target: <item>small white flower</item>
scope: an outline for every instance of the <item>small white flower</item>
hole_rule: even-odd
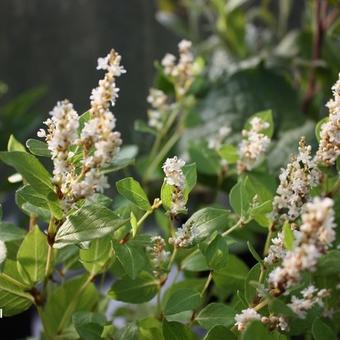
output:
[[[237,168],[239,173],[253,169],[256,164],[258,160],[266,151],[270,143],[270,138],[262,132],[269,127],[269,124],[258,117],[253,117],[250,121],[250,130],[243,130],[242,133],[243,138],[239,146],[239,160],[237,164]]]
[[[1,264],[6,260],[7,254],[7,248],[5,242],[4,243],[1,239],[0,242],[0,264]]]
[[[243,331],[249,322],[256,320],[261,320],[261,315],[258,313],[257,313],[255,309],[251,308],[247,308],[247,309],[242,310],[240,314],[236,314],[235,317],[235,321],[236,321],[235,325],[236,325],[238,330],[241,331]]]

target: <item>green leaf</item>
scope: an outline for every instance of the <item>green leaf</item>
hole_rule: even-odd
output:
[[[133,239],[136,235],[138,230],[138,222],[136,217],[132,211],[131,212],[130,217],[130,221],[132,232]]]
[[[238,215],[243,216],[247,216],[250,205],[252,201],[253,195],[248,191],[246,186],[248,179],[248,177],[247,177],[243,179],[239,179],[239,180],[230,191],[229,198],[230,204],[233,209]]]
[[[224,289],[229,289],[235,291],[243,288],[245,278],[248,273],[248,268],[245,263],[235,256],[230,254],[229,255],[227,265],[223,268],[217,271],[213,272],[213,279],[217,287]]]
[[[9,152],[14,151],[22,152],[26,152],[26,150],[24,146],[16,139],[14,135],[11,135],[8,142],[7,149]]]
[[[182,168],[184,176],[185,176],[185,185],[184,192],[185,200],[187,201],[189,193],[190,193],[195,186],[197,181],[197,177],[196,164],[194,163],[190,163],[192,164],[187,164]]]
[[[287,250],[291,250],[293,249],[294,241],[294,235],[290,225],[288,221],[285,221],[284,226],[283,224],[284,245]]]
[[[186,257],[184,259],[181,263],[181,268],[184,270],[196,272],[209,270],[209,266],[208,265],[205,257],[199,249],[196,249],[196,250]]]
[[[146,272],[142,272],[134,281],[128,277],[124,277],[114,283],[108,293],[109,297],[115,300],[136,304],[143,303],[151,300],[156,294],[158,290],[158,283],[153,276]]]
[[[165,320],[164,320],[162,325],[164,340],[192,340],[194,339],[193,335],[190,330],[186,326],[181,323],[177,322],[169,322]]]
[[[81,311],[75,313],[72,317],[72,321],[78,333],[82,339],[91,340],[98,340],[102,339],[101,335],[103,331],[106,320],[104,316],[98,313],[94,313]]]
[[[250,123],[250,122],[254,117],[258,117],[259,118],[263,121],[269,123],[269,127],[261,132],[270,138],[272,137],[274,130],[274,126],[272,114],[272,110],[266,110],[257,113],[249,117],[245,125],[245,129],[249,130],[251,126]]]
[[[23,241],[18,251],[17,257],[18,265],[18,272],[24,273],[24,277],[27,277],[29,283],[35,284],[37,282],[43,279],[45,275],[46,262],[48,250],[48,245],[46,236],[41,232],[38,226],[34,226],[32,230],[28,232]]]
[[[312,328],[312,333],[314,340],[334,340],[338,339],[335,333],[332,329],[331,327],[330,327],[319,318],[316,318],[313,323]]]
[[[259,202],[263,203],[269,200],[272,200],[276,189],[276,183],[275,178],[267,173],[256,171],[252,171],[247,174],[247,178],[245,181],[246,190],[248,191],[251,197],[256,195]]]
[[[193,310],[199,306],[201,302],[200,294],[198,291],[186,288],[182,288],[184,289],[179,289],[175,291],[170,296],[166,304],[164,311],[165,315],[170,315],[182,312],[184,311]]]
[[[251,305],[253,304],[254,300],[257,295],[257,291],[255,287],[250,283],[253,281],[258,282],[260,274],[261,268],[261,267],[260,263],[257,263],[250,269],[246,276],[244,283],[244,296],[248,304]]]
[[[48,148],[48,147],[47,143],[44,142],[39,140],[33,139],[29,139],[26,141],[26,145],[30,152],[35,155],[38,156],[46,157],[50,158],[51,156],[51,154]]]
[[[35,156],[25,152],[14,151],[12,152],[0,152],[0,159],[5,163],[15,168],[25,179],[33,188],[33,189],[41,194],[46,196],[52,192],[54,194],[54,188],[50,176],[48,172]]]
[[[325,117],[322,119],[316,124],[315,129],[315,135],[318,142],[319,144],[320,140],[320,135],[321,129],[323,124],[327,123],[329,121],[329,117]]]
[[[142,251],[135,247],[133,247],[127,244],[119,244],[117,242],[114,246],[115,251],[118,259],[126,273],[131,279],[135,279],[144,267],[146,263],[146,259]]]
[[[193,160],[196,164],[198,172],[209,175],[217,175],[220,170],[220,160],[219,156],[216,151],[209,148],[206,143],[197,143],[189,145],[189,152],[192,162]]]
[[[211,303],[204,307],[197,316],[195,320],[204,328],[208,330],[216,326],[221,325],[219,326],[229,327],[235,323],[234,319],[235,315],[233,308],[222,303]]]
[[[317,266],[317,270],[315,271],[315,275],[322,276],[338,274],[340,273],[340,251],[338,250],[330,250],[328,253],[321,257],[319,261]]]
[[[117,182],[116,185],[118,192],[124,197],[133,203],[138,207],[144,210],[148,210],[152,207],[151,206],[148,199],[146,194],[140,184],[135,180],[131,177],[128,177]]]
[[[49,293],[47,301],[43,309],[42,318],[47,326],[52,337],[53,338],[57,338],[56,334],[60,332],[60,328],[64,329],[71,324],[72,319],[72,315],[78,311],[90,311],[97,305],[99,297],[96,289],[93,283],[90,282],[84,277],[79,277],[69,280],[55,288]]]
[[[195,231],[196,236],[194,242],[198,243],[205,238],[213,233],[214,231],[223,227],[228,223],[229,212],[225,209],[221,209],[208,207],[203,209],[199,210],[192,215],[183,226],[184,228],[188,228],[191,226]]]
[[[110,237],[105,237],[91,241],[90,247],[87,249],[80,249],[79,253],[80,259],[84,267],[89,273],[93,274],[97,274],[104,270],[106,264],[110,258],[112,258],[113,249],[112,248],[112,242]]]
[[[120,170],[132,164],[134,164],[136,155],[137,155],[138,151],[138,147],[134,145],[126,145],[121,148],[119,152],[116,156],[111,164],[103,169],[102,172],[105,174]]]
[[[221,235],[217,235],[210,243],[204,253],[205,256],[210,269],[213,270],[217,270],[222,268],[226,265],[229,252],[228,250],[228,246],[226,241]]]
[[[213,328],[209,330],[209,331],[206,335],[203,340],[222,340],[220,339],[227,340],[236,340],[237,338],[230,330],[222,326],[217,326]]]
[[[26,232],[24,229],[18,227],[13,224],[4,222],[0,222],[0,240],[1,240],[5,242],[24,239]]]
[[[3,272],[0,275],[0,305],[3,312],[3,316],[10,316],[15,315],[21,313],[26,310],[31,306],[33,302],[33,297],[28,293],[24,291],[29,288],[23,281],[21,276],[18,272],[16,262],[11,260],[7,259],[4,264]]]
[[[221,158],[227,161],[228,164],[235,164],[237,161],[239,157],[238,154],[238,149],[233,145],[231,145],[223,144],[220,149],[217,151]]]
[[[118,216],[111,210],[101,205],[93,204],[94,205],[82,207],[74,213],[68,216],[66,220],[59,228],[55,237],[54,248],[60,248],[68,244],[83,242],[103,237],[115,231],[123,225],[127,223],[130,219],[123,219]]]
[[[252,321],[249,326],[247,326],[245,330],[241,333],[241,335],[240,339],[243,340],[274,340],[275,338],[274,334],[269,331],[265,325],[264,325],[259,321]]]
[[[161,198],[163,207],[167,210],[170,210],[172,205],[172,197],[173,187],[164,181],[161,188]]]

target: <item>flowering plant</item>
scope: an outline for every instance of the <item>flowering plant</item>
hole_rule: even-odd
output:
[[[79,115],[68,100],[57,103],[44,124],[48,127],[37,132],[43,140],[29,139],[24,147],[13,135],[8,142],[8,150],[0,153],[0,159],[16,170],[15,179],[22,183],[16,192],[16,204],[29,218],[28,231],[5,221],[0,222],[0,306],[5,317],[19,314],[34,305],[41,321],[41,333],[44,339],[195,339],[201,337],[207,340],[220,339],[288,339],[293,336],[312,335],[315,339],[334,338],[339,331],[340,301],[339,297],[340,253],[336,228],[339,218],[340,181],[338,176],[340,147],[340,78],[333,87],[333,97],[327,104],[329,115],[316,125],[317,149],[315,153],[302,135],[296,151],[281,170],[278,184],[267,163],[267,155],[275,131],[272,112],[267,110],[256,113],[248,118],[240,134],[234,133],[230,126],[221,126],[217,133],[204,140],[186,141],[187,149],[178,157],[173,152],[176,143],[183,140],[190,126],[190,117],[197,100],[195,90],[202,68],[202,62],[192,54],[190,41],[183,40],[179,45],[179,57],[167,54],[158,67],[163,85],[151,90],[147,100],[150,105],[148,124],[137,122],[136,129],[152,134],[154,141],[148,156],[137,156],[136,146],[122,146],[121,134],[115,130],[116,122],[109,106],[114,106],[119,90],[115,82],[124,72],[119,54],[113,50],[105,57],[98,59],[98,69],[105,71],[105,76],[92,92],[89,112]],[[115,181],[117,192],[113,200],[103,192],[109,187],[108,174],[135,164],[140,178],[126,177]],[[217,196],[204,204],[201,193],[208,188],[217,191]],[[38,157],[51,158],[54,173],[49,173]],[[250,267],[241,259],[247,253]],[[218,194],[226,194],[227,200],[221,199]],[[124,316],[123,324],[117,322]]]

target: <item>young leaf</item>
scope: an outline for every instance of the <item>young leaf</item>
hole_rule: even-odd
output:
[[[235,320],[234,321],[235,313],[233,308],[222,303],[211,303],[204,308],[203,308],[197,316],[195,320],[204,328],[208,330],[218,325],[224,326],[225,327],[229,327],[234,324]]]
[[[14,151],[12,152],[0,152],[0,159],[5,163],[15,168],[17,172],[19,172],[32,187],[36,191],[43,195],[47,196],[49,194],[54,192],[54,187],[51,181],[50,175],[48,172],[35,156],[25,152]]]
[[[260,275],[261,267],[260,263],[257,263],[251,268],[246,276],[244,283],[244,295],[245,299],[249,305],[252,305],[253,301],[257,294],[257,290],[256,289],[251,283],[251,281],[258,281]]]
[[[116,185],[117,189],[120,194],[140,208],[140,209],[147,210],[151,208],[151,206],[148,199],[146,194],[140,184],[135,180],[131,177],[128,177],[117,182]]]
[[[285,221],[284,225],[283,226],[284,241],[284,245],[287,250],[291,250],[293,249],[294,241],[294,235],[292,230],[288,221]]]
[[[33,139],[29,139],[26,141],[26,145],[30,152],[35,155],[38,156],[51,158],[51,154],[48,148],[48,147],[47,143],[44,142],[39,140]]]
[[[166,304],[164,311],[165,315],[170,315],[182,312],[184,311],[193,310],[199,306],[201,302],[200,293],[192,289],[185,288],[179,289],[174,291],[172,295],[169,298]]]
[[[130,218],[130,222],[132,230],[132,234],[133,238],[136,236],[138,229],[138,222],[136,217],[132,211],[131,210]]]
[[[146,259],[142,251],[135,247],[133,247],[127,244],[121,244],[115,243],[114,247],[117,257],[122,266],[129,277],[134,280],[144,267],[146,263]]]
[[[142,272],[135,280],[133,280],[126,276],[119,280],[114,283],[108,293],[108,296],[115,300],[121,301],[129,303],[137,304],[146,302],[152,299],[156,294],[158,290],[158,283],[153,276],[146,272]]]
[[[164,181],[161,188],[161,198],[163,207],[167,210],[170,210],[172,203],[172,197],[173,187]]]
[[[228,250],[228,246],[226,241],[221,235],[217,235],[210,243],[204,253],[206,259],[210,269],[213,270],[217,270],[222,268],[226,265],[229,251]]]
[[[9,152],[13,151],[26,152],[26,150],[24,146],[16,139],[14,135],[11,135],[8,142],[7,149]]]
[[[137,155],[138,151],[138,147],[134,145],[126,145],[122,147],[117,155],[109,166],[105,167],[102,171],[104,174],[120,170],[128,166],[129,165],[134,164],[136,155]]]
[[[247,245],[250,252],[254,258],[254,259],[258,261],[257,262],[261,263],[263,262],[260,256],[252,245],[249,241],[247,241]]]
[[[123,219],[118,216],[111,210],[101,205],[94,204],[89,206],[85,206],[81,208],[74,213],[68,216],[66,220],[59,228],[55,237],[54,248],[60,248],[68,244],[77,243],[103,237],[113,232],[129,221],[129,219]]]
[[[33,284],[43,279],[45,275],[46,262],[48,250],[48,245],[46,236],[41,232],[38,226],[34,226],[33,230],[29,231],[22,243],[18,251],[17,257],[18,265],[18,271],[28,278],[29,282]]]

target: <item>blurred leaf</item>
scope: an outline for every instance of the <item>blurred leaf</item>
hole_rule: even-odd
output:
[[[169,322],[165,320],[163,320],[163,332],[164,340],[193,340],[195,339],[189,328],[184,325],[184,324],[177,322]]]
[[[13,224],[4,222],[0,222],[0,240],[4,241],[4,242],[23,239],[25,237],[26,231],[23,229],[18,227]]]
[[[26,152],[26,150],[24,146],[16,139],[14,135],[11,135],[9,139],[7,147],[7,151],[12,152],[10,151],[15,151]]]
[[[337,335],[335,333],[332,329],[331,327],[330,327],[319,318],[316,318],[313,323],[312,328],[312,332],[314,340],[334,340],[338,339]]]
[[[286,221],[283,226],[284,244],[285,248],[290,251],[291,250],[293,249],[294,243],[294,235],[290,225],[288,221]]]
[[[211,328],[204,338],[203,340],[222,340],[220,339],[229,340],[236,340],[237,338],[230,330],[222,326],[216,326],[213,328]]]
[[[217,235],[210,243],[204,252],[204,255],[206,259],[208,265],[211,270],[218,270],[226,266],[229,252],[228,250],[228,246],[226,241],[221,235]]]

